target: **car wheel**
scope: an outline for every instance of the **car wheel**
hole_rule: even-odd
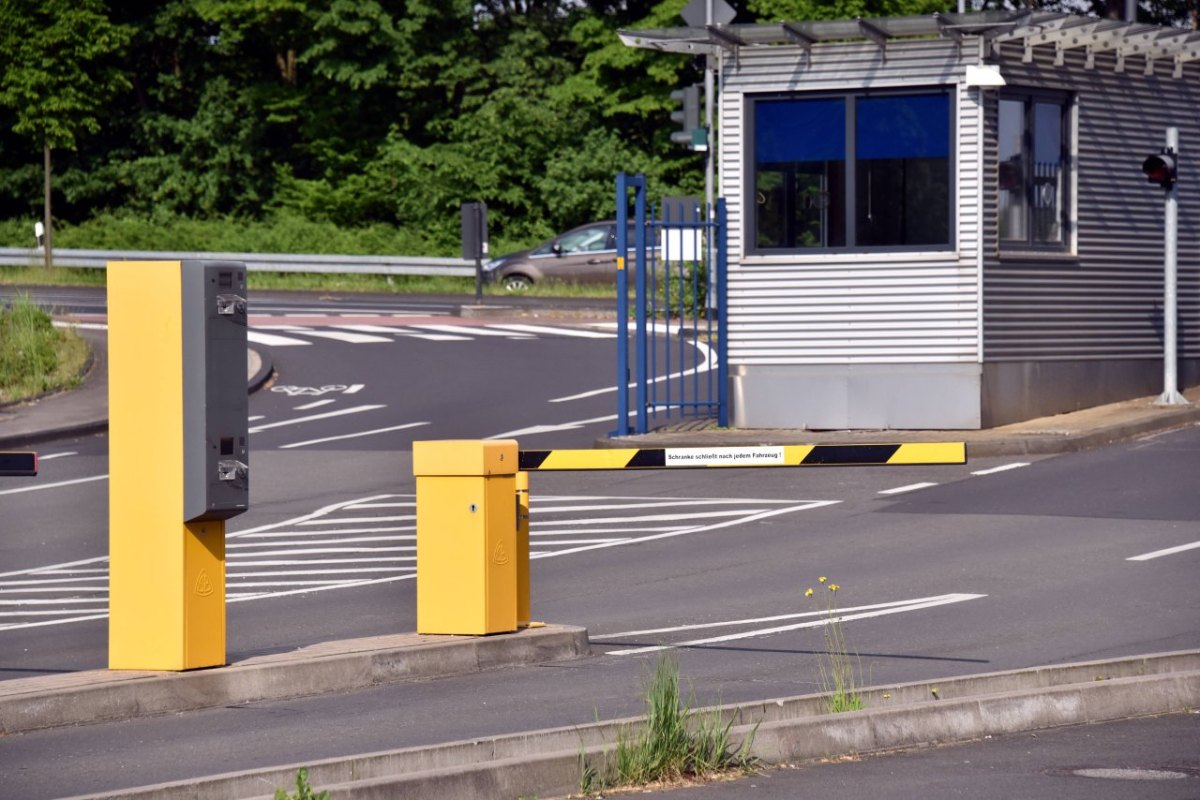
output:
[[[533,282],[528,276],[521,274],[513,274],[503,277],[502,283],[506,291],[511,292],[523,292],[532,287]]]

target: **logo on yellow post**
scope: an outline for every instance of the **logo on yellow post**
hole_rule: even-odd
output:
[[[206,571],[202,569],[198,575],[195,584],[195,592],[198,596],[207,597],[211,595],[214,591],[214,587]]]

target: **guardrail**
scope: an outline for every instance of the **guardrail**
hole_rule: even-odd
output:
[[[310,273],[340,273],[402,275],[425,275],[471,277],[475,275],[474,263],[465,259],[403,256],[375,256],[247,253],[92,250],[55,248],[52,254],[54,266],[78,268],[105,268],[107,261],[149,260],[154,261],[211,260],[244,262],[250,271]],[[0,248],[0,266],[34,266],[42,263],[44,256],[38,248]]]

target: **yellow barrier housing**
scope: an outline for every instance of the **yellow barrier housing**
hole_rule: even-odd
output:
[[[109,455],[109,528],[110,574],[109,665],[111,669],[184,670],[225,664],[225,519],[245,511],[248,505],[245,276],[242,263],[190,262],[112,262],[108,263]]]
[[[516,440],[454,440],[446,441],[419,441],[413,443],[413,472],[416,479],[417,510],[417,633],[475,635],[516,631],[518,627],[518,562],[522,559],[517,540],[517,478],[518,452]]]

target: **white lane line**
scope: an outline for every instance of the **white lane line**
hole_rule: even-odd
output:
[[[415,535],[402,535],[400,536],[363,536],[327,539],[293,539],[280,541],[281,537],[276,537],[270,541],[242,541],[227,543],[226,550],[290,546],[297,545],[313,546],[318,545],[334,545],[381,542],[415,542]],[[263,538],[268,534],[259,534]],[[9,585],[1,582],[0,586]],[[312,532],[325,534],[326,532]],[[37,582],[27,582],[32,584]]]
[[[1165,556],[1172,555],[1194,549],[1200,548],[1200,541],[1190,543],[1147,553],[1132,557],[1127,558],[1128,561],[1146,561]]]
[[[1018,462],[999,466],[993,468],[970,472],[972,475],[979,476],[989,475],[1029,466],[1029,462]]]
[[[537,338],[530,334],[519,334],[511,332],[492,330],[482,326],[461,326],[434,324],[422,324],[418,325],[411,325],[410,327],[423,330],[428,330],[442,333],[461,334],[467,330],[474,336],[479,336],[483,337],[492,336],[515,339],[528,339]]]
[[[507,432],[501,433],[486,437],[486,439],[498,439],[515,438],[543,433],[573,430],[592,424],[615,421],[618,415],[614,414],[606,416],[555,425],[539,425]]]
[[[492,324],[485,327],[503,331],[515,331],[521,333],[544,334],[571,337],[599,339],[612,339],[617,338],[615,334],[603,332],[572,328],[563,328],[547,326],[518,324]]]
[[[414,568],[410,566],[389,566],[387,567],[341,568],[314,570],[294,570],[259,572],[229,572],[230,578],[314,575],[381,573],[402,573],[408,576]]]
[[[344,506],[344,510],[378,509],[381,508],[400,508],[404,507],[411,508],[415,508],[416,504],[414,500],[413,502],[399,502],[377,503],[355,503],[351,505]]]
[[[100,475],[45,484],[38,484],[14,489],[0,490],[0,495],[7,495],[49,489],[103,480],[109,478],[107,474]]]
[[[264,531],[244,535],[248,538],[264,538],[272,536],[282,535],[303,537],[307,536],[322,535],[362,534],[371,533],[391,533],[415,531],[415,524],[406,526],[396,526],[361,528],[352,528],[328,530],[317,529],[305,530],[296,530],[288,529],[280,531]]]
[[[608,544],[629,541],[629,537],[621,538],[595,539],[567,540],[560,541],[550,540],[537,540],[538,546],[556,546],[567,545],[590,544]]]
[[[716,357],[714,351],[706,344],[694,341],[689,343],[700,351],[704,360],[694,368],[653,378],[652,383],[661,383],[698,374],[706,373],[716,368]],[[547,402],[556,403],[573,401],[616,392],[616,385],[571,395],[552,399]],[[628,388],[635,388],[635,384],[629,383]]]
[[[938,485],[936,483],[928,482],[922,482],[879,491],[878,494],[885,495],[891,495],[903,493],[931,487]]]
[[[248,422],[251,422],[267,418],[265,415],[252,415],[247,418]]]
[[[291,346],[312,345],[309,341],[267,333],[252,329],[247,331],[247,338],[248,342],[270,346]]]
[[[431,424],[431,422],[415,422],[405,424],[336,436],[333,436],[282,445],[277,449],[288,449],[329,442],[362,437],[412,428]]]
[[[361,553],[366,554],[397,552],[412,552],[416,550],[416,546],[395,546],[391,547],[351,547],[293,548],[274,550],[267,550],[241,554],[242,557],[258,559],[266,557],[285,556],[318,555],[349,554]],[[246,562],[239,558],[233,562],[233,568]],[[304,560],[296,563],[320,563],[315,561]],[[285,543],[274,542],[270,544],[278,546]]]
[[[38,455],[38,462],[44,462],[54,459],[76,455],[78,455],[78,451],[66,451],[57,453],[42,455]]]
[[[0,630],[21,629],[64,624],[83,621],[106,619],[108,616],[107,612],[102,614],[89,615],[60,619],[49,620],[42,622],[28,622],[8,624],[0,624]],[[24,614],[20,616],[28,616],[28,614]],[[53,613],[51,612],[44,612],[47,614]]]
[[[297,424],[318,420],[375,410],[386,407],[376,404],[359,406],[340,410],[305,416],[283,421],[256,426],[249,428],[249,433],[256,433],[268,429]]]
[[[621,526],[609,528],[595,528],[568,530],[553,529],[540,531],[531,531],[529,536],[534,537],[559,536],[577,536],[616,533],[658,533],[679,530],[680,526],[650,526],[640,527]]]
[[[353,524],[365,522],[375,523],[384,522],[413,521],[416,519],[416,515],[400,515],[398,516],[372,516],[366,519],[353,517],[349,518],[344,518],[324,517],[305,521],[298,524],[308,526],[319,525],[342,524]]]
[[[694,526],[650,536],[639,537],[620,542],[606,544],[582,546],[538,555],[544,558],[557,557],[592,550],[671,538],[705,532],[753,522],[770,517],[797,511],[809,510],[838,504],[842,501],[812,501],[789,507],[764,511],[750,516],[707,525]]]
[[[352,384],[342,391],[343,394],[355,394],[364,388],[365,388],[365,384]]]
[[[798,623],[670,644],[611,651],[607,655],[634,655],[684,647],[701,646],[793,631],[799,629],[826,626],[830,621],[831,615],[822,613],[821,618]],[[981,594],[968,594],[958,593],[914,601],[910,601],[906,604],[877,610],[849,614],[842,610],[832,618],[842,623],[854,620],[872,618],[945,605],[985,597]]]
[[[322,399],[309,403],[294,407],[293,410],[299,411],[312,409],[334,403],[337,400],[331,399]]]
[[[292,560],[272,560],[262,561],[254,560],[240,561],[233,567],[252,566],[256,567],[273,566],[305,566],[310,565],[333,564],[379,563],[390,562],[416,562],[416,556],[406,557],[400,556],[382,557],[366,559],[314,559]]]

